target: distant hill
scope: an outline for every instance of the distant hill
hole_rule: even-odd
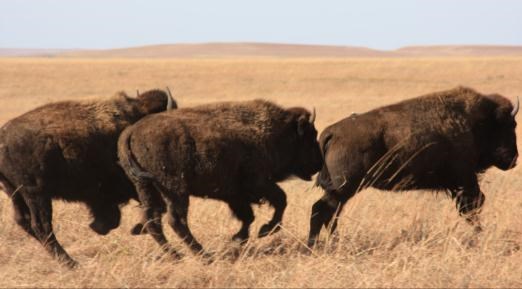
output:
[[[334,46],[312,45],[279,44],[257,43],[205,43],[203,44],[186,44],[156,45],[118,49],[102,50],[96,50],[77,52],[65,53],[60,56],[75,57],[125,57],[183,58],[217,58],[244,57],[348,57],[381,57],[392,56],[389,52],[360,47]]]
[[[435,46],[410,46],[388,51],[361,47],[316,45],[278,44],[264,43],[203,43],[201,44],[175,44],[155,45],[117,49],[97,50],[74,50],[52,49],[0,49],[0,57],[27,56],[66,57],[107,58],[223,58],[246,57],[278,57],[282,58],[335,57],[470,57],[493,56],[522,56],[522,46],[457,45]]]

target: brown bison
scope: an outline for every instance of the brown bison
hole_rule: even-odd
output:
[[[322,160],[314,123],[315,115],[300,107],[285,109],[267,101],[255,100],[244,102],[233,102],[212,104],[157,114],[143,119],[122,132],[118,142],[118,153],[121,165],[136,187],[143,208],[145,229],[166,251],[177,254],[168,244],[161,227],[161,201],[164,200],[168,210],[168,222],[180,238],[196,253],[202,251],[202,247],[194,237],[188,227],[187,216],[190,195],[221,200],[227,203],[235,216],[242,222],[242,227],[232,239],[243,242],[249,238],[249,228],[254,219],[251,204],[267,200],[275,210],[272,219],[261,227],[258,236],[264,236],[279,229],[286,205],[286,194],[277,184],[293,175],[308,181],[321,168]]]
[[[514,118],[518,110],[518,101],[514,108],[509,100],[498,94],[484,95],[463,86],[450,90],[434,93],[380,108],[359,115],[355,114],[328,127],[320,134],[320,143],[324,158],[324,165],[316,181],[325,191],[324,196],[313,205],[310,223],[309,246],[313,246],[322,226],[329,227],[330,234],[336,229],[338,216],[346,202],[356,193],[362,189],[369,187],[385,190],[405,190],[422,189],[446,192],[455,199],[460,214],[466,216],[468,221],[480,229],[476,213],[483,203],[485,198],[479,187],[477,176],[493,165],[505,171],[515,166],[517,155],[515,128],[516,123]]]
[[[177,107],[172,98],[161,90],[152,90],[132,98],[121,92],[111,99],[100,101],[65,101],[48,104],[37,108],[7,122],[0,130],[0,182],[13,203],[16,222],[29,234],[39,240],[50,253],[72,268],[77,264],[65,251],[55,237],[52,227],[52,199],[85,202],[94,218],[90,226],[96,233],[105,234],[119,225],[120,219],[119,205],[137,197],[136,191],[117,163],[117,139],[122,130],[146,115]]]

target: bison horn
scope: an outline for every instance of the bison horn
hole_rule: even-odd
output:
[[[173,103],[174,103],[171,92],[169,88],[170,87],[166,87],[166,88],[168,95],[166,110],[171,110],[173,107]]]
[[[515,117],[519,110],[519,98],[517,95],[517,101],[511,113],[511,116],[514,117]]]
[[[316,116],[316,114],[315,107],[314,107],[311,115],[309,119],[309,122],[312,124],[314,124]]]

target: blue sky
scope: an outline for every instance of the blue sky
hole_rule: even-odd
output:
[[[111,48],[172,43],[231,42],[259,42],[364,46],[379,49],[393,49],[409,45],[463,44],[522,45],[522,0],[376,0],[355,1],[329,0],[314,1],[304,0],[266,0],[262,1],[236,0],[186,0],[182,1],[138,0],[0,0],[0,48]]]

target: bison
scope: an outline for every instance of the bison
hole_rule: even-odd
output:
[[[90,226],[97,234],[106,234],[119,225],[120,219],[119,205],[127,202],[132,198],[137,199],[136,191],[117,163],[117,139],[122,130],[146,115],[178,107],[171,96],[160,90],[151,90],[132,98],[121,92],[111,99],[96,101],[67,101],[52,103],[37,108],[7,122],[0,130],[0,181],[4,190],[12,200],[16,222],[26,232],[41,242],[50,253],[72,268],[78,263],[70,257],[58,242],[53,232],[52,223],[52,199],[83,202],[87,205],[94,219]]]
[[[368,187],[394,191],[419,189],[445,192],[456,200],[457,210],[480,231],[477,214],[486,199],[479,186],[477,175],[494,165],[502,170],[510,169],[515,165],[518,154],[516,145],[515,116],[519,108],[518,100],[514,107],[507,98],[497,94],[484,95],[464,86],[449,90],[433,93],[380,108],[361,114],[354,114],[328,127],[321,133],[319,142],[324,156],[324,165],[315,182],[324,189],[325,193],[312,207],[308,245],[312,248],[323,225],[332,233],[336,230],[338,217],[347,201],[359,191]]]
[[[293,175],[308,181],[321,168],[322,158],[314,125],[315,114],[299,107],[285,109],[263,99],[253,101],[216,103],[157,114],[143,119],[123,131],[118,142],[118,154],[122,167],[134,184],[143,207],[145,229],[165,251],[170,252],[176,257],[181,257],[167,242],[161,226],[161,201],[166,204],[168,212],[168,222],[177,235],[188,245],[193,253],[203,252],[203,248],[193,236],[188,226],[187,217],[190,195],[220,200],[226,202],[233,213],[243,224],[240,229],[232,238],[243,243],[249,238],[249,228],[254,219],[251,205],[266,200],[275,209],[272,219],[261,227],[259,233],[260,237],[279,230],[286,204],[286,194],[277,184]]]

